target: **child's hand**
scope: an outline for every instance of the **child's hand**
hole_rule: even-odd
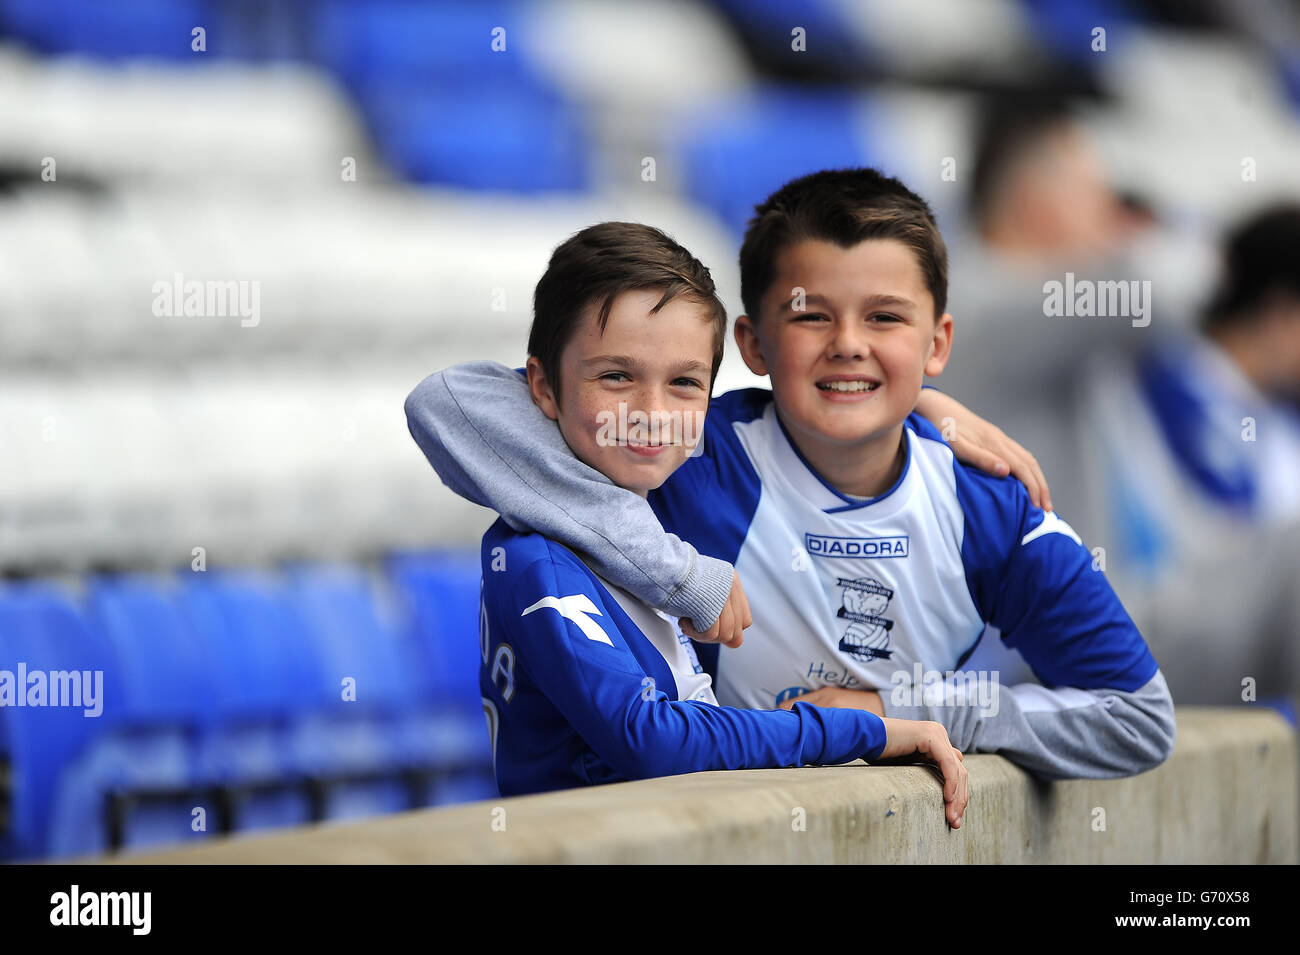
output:
[[[883,718],[885,714],[880,695],[877,691],[854,690],[837,687],[823,687],[800,696],[787,698],[777,706],[782,709],[792,709],[794,702],[805,702],[822,707],[839,708],[855,708],[867,710]]]
[[[975,414],[954,399],[936,390],[923,389],[914,409],[934,425],[953,449],[959,459],[989,473],[1002,476],[1010,473],[1025,485],[1032,503],[1046,510],[1053,509],[1045,476],[1033,455],[996,426]]]
[[[733,572],[733,582],[729,598],[718,619],[711,627],[702,632],[696,630],[693,621],[683,618],[679,622],[682,632],[687,636],[699,641],[709,643],[719,643],[730,648],[739,647],[743,641],[743,629],[752,625],[752,616],[738,574]]]
[[[805,702],[824,707],[865,709],[880,715],[886,729],[887,743],[878,760],[892,759],[920,754],[938,766],[943,775],[947,819],[954,828],[960,828],[961,820],[969,798],[967,776],[962,753],[951,745],[946,729],[938,722],[884,718],[884,709],[878,692],[829,687],[823,687],[803,695],[789,698],[778,704],[778,708],[789,710],[798,702]]]
[[[919,755],[936,765],[942,773],[944,780],[943,788],[947,819],[952,828],[960,828],[963,815],[969,801],[968,774],[964,766],[962,753],[951,745],[946,729],[938,722],[884,718],[887,740],[879,760]]]

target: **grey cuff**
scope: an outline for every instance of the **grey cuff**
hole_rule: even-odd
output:
[[[892,702],[889,689],[882,689],[877,691],[880,697],[886,718],[918,721],[932,719],[924,705],[897,705]]]
[[[691,620],[698,631],[707,629],[716,623],[729,598],[734,576],[734,568],[727,562],[700,554],[692,548],[694,559],[686,578],[667,598],[663,610],[671,615]]]

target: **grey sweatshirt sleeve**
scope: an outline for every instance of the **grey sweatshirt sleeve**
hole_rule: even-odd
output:
[[[1171,754],[1176,738],[1174,705],[1162,671],[1157,670],[1146,684],[1132,693],[1114,689],[1049,688],[1029,683],[1006,687],[994,683],[982,689],[960,675],[930,689],[934,696],[918,701],[912,687],[896,687],[879,691],[887,718],[937,721],[946,727],[952,744],[964,753],[997,753],[1044,779],[1107,778],[1134,775],[1155,768]]]
[[[734,570],[729,563],[699,554],[692,545],[665,531],[645,499],[620,487],[573,455],[556,425],[533,402],[523,375],[495,362],[471,362],[452,367],[423,379],[406,399],[405,408],[410,433],[443,482],[457,494],[498,512],[513,529],[536,531],[589,558],[599,574],[656,608],[691,621],[701,630],[716,622],[730,594]]]

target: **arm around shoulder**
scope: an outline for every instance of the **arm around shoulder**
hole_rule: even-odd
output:
[[[459,495],[496,511],[515,530],[534,530],[589,556],[602,574],[648,604],[693,621],[702,630],[716,622],[732,591],[733,570],[730,563],[700,555],[692,545],[665,531],[645,499],[616,485],[572,454],[557,426],[533,402],[523,375],[497,363],[479,361],[453,366],[424,379],[406,399],[405,407],[410,433],[444,483]]]

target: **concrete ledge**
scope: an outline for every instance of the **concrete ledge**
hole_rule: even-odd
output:
[[[1166,763],[1152,772],[1126,779],[1039,783],[1000,756],[968,756],[971,798],[961,830],[947,829],[938,774],[922,766],[870,767],[861,762],[835,767],[705,773],[493,801],[216,840],[198,847],[78,861],[173,864],[380,863],[1205,863],[1295,863],[1300,861],[1300,769],[1294,728],[1270,709],[1179,708],[1177,749]]]

